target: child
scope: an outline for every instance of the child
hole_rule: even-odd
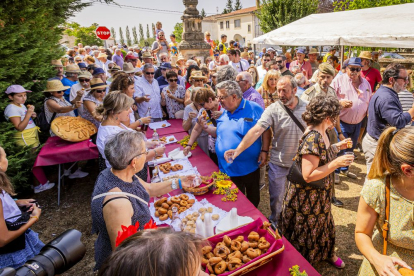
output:
[[[159,38],[158,33],[160,32],[164,32],[162,29],[162,23],[158,21],[156,24],[156,29],[154,29],[154,35],[155,35],[157,40],[159,40]]]
[[[8,97],[12,102],[6,108],[4,112],[5,118],[12,123],[17,131],[14,136],[16,144],[22,146],[32,146],[34,149],[40,145],[38,135],[38,128],[32,119],[36,117],[36,113],[34,111],[34,106],[28,105],[28,109],[24,104],[27,98],[27,92],[33,92],[26,89],[19,85],[12,85],[7,88],[6,93]]]

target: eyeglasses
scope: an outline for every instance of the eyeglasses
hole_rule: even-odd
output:
[[[170,82],[178,82],[178,79],[169,79]]]
[[[271,60],[269,59],[265,59],[264,62],[269,62]]]
[[[354,71],[359,72],[361,71],[361,68],[359,67],[348,67],[351,72],[356,72]]]
[[[95,90],[96,93],[101,93],[105,92],[105,90]]]
[[[84,79],[80,78],[79,81],[80,82],[90,82],[90,79]]]
[[[154,72],[145,72],[146,75],[154,75],[156,73]]]
[[[221,96],[217,96],[217,99],[220,101],[224,100],[226,98],[230,96],[228,95],[223,97]]]
[[[282,64],[283,62],[283,60],[280,60],[275,62],[278,64]]]
[[[129,164],[136,158],[144,154],[147,155],[148,155],[148,151],[146,148],[145,152],[139,154],[132,158],[128,163]]]
[[[401,79],[405,81],[405,82],[409,82],[409,77],[407,76],[408,77],[403,78],[405,77],[397,77],[394,79]]]
[[[81,62],[81,60],[76,60],[76,62]]]

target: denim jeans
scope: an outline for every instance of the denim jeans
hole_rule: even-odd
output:
[[[358,142],[359,134],[360,134],[361,126],[362,122],[361,122],[357,124],[349,124],[345,123],[342,121],[340,121],[341,130],[345,138],[351,138],[353,144],[352,148],[348,148],[339,152],[338,156],[344,155],[346,151],[347,152],[353,152]],[[349,166],[345,167],[342,167],[336,170],[337,174],[341,171],[348,171],[349,167]]]
[[[285,195],[286,185],[287,180],[286,177],[288,173],[290,168],[282,167],[272,163],[269,163],[268,180],[269,178],[269,187],[270,201],[271,215],[269,219],[274,222],[277,223],[282,210],[284,195]]]

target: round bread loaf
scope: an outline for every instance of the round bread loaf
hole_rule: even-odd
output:
[[[88,139],[98,131],[95,125],[89,121],[80,117],[63,116],[54,119],[51,124],[51,129],[54,134],[64,140],[72,142],[78,142],[83,141]]]

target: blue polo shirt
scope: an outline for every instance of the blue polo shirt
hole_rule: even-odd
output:
[[[411,122],[411,115],[407,112],[403,112],[403,110],[397,93],[392,89],[382,85],[376,92],[371,99],[369,104],[368,111],[368,118],[367,131],[370,136],[378,140],[380,136],[384,130],[387,126],[393,126],[397,128],[397,129],[401,129]]]
[[[78,82],[76,81],[72,81],[66,78],[66,77],[61,80],[61,81],[64,86],[68,86],[71,87]],[[70,102],[69,98],[70,94],[70,88],[68,88],[64,93],[64,98],[69,102]]]
[[[163,88],[169,85],[168,81],[162,76],[161,76],[156,79],[160,88],[160,92],[162,92]]]
[[[236,149],[244,137],[251,128],[254,127],[264,111],[264,110],[261,106],[254,102],[243,99],[242,100],[238,108],[232,114],[226,110],[218,120],[217,118],[217,137],[215,147],[220,170],[231,177],[242,176],[247,175],[255,171],[259,168],[258,159],[260,154],[262,143],[261,139],[257,139],[254,143],[235,159],[233,163],[227,163],[224,157],[225,150]]]

